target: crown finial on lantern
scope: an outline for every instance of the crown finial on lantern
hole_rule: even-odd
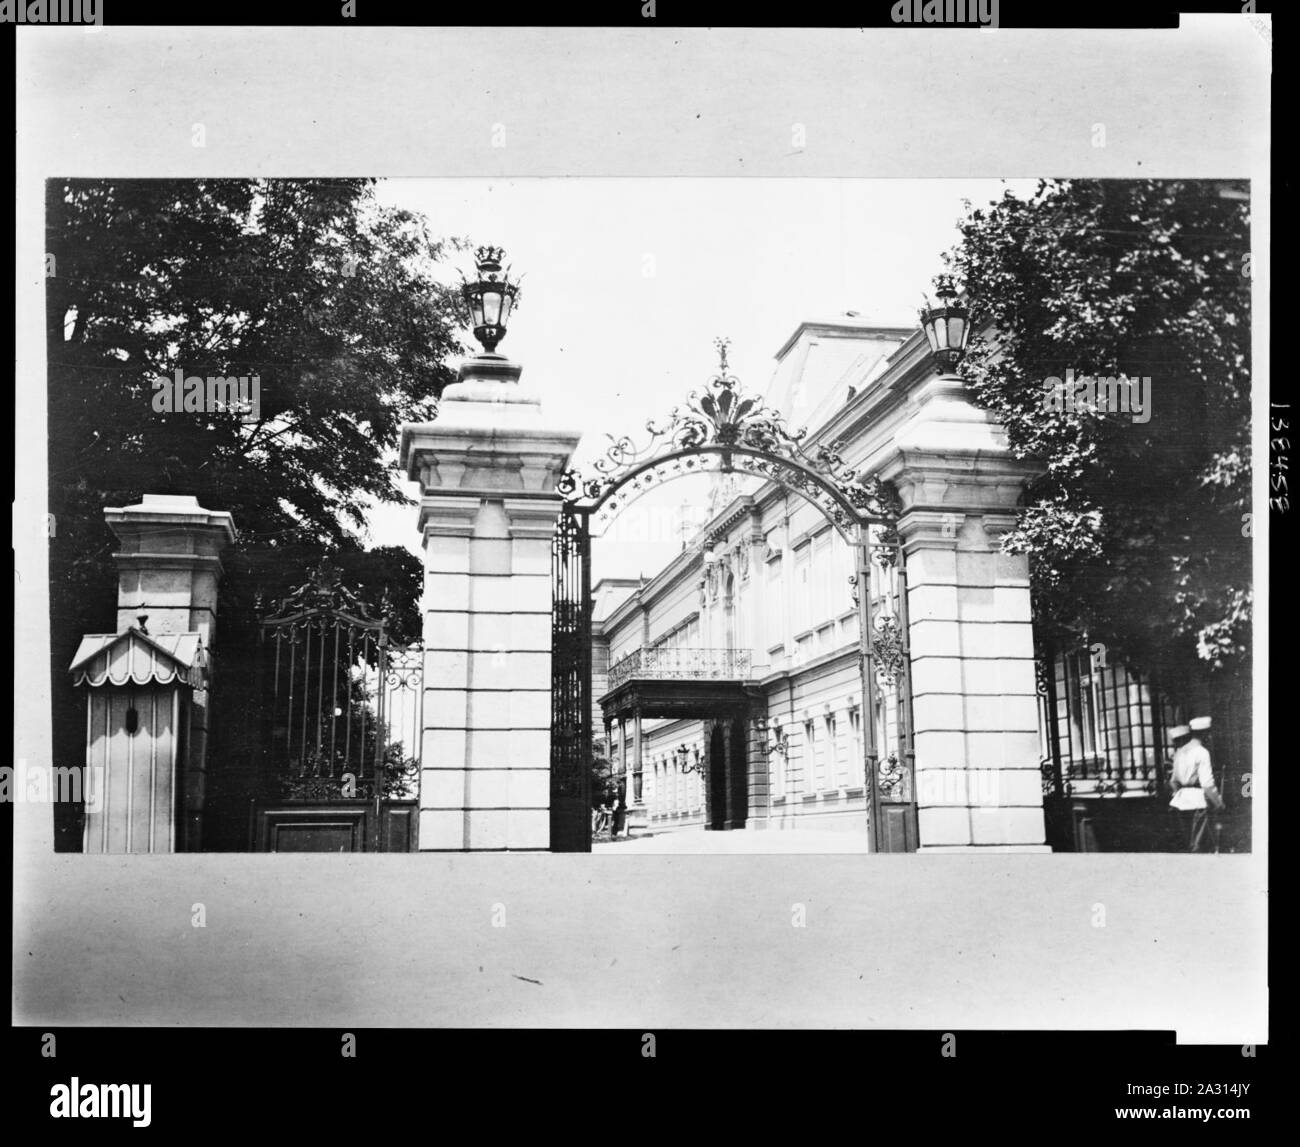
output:
[[[475,249],[475,257],[476,269],[481,273],[493,276],[501,273],[504,256],[504,248],[497,246],[480,246]]]
[[[936,297],[945,300],[958,298],[959,294],[952,275],[948,273],[942,273],[935,276],[934,283]]]

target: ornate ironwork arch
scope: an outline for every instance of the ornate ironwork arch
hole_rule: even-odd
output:
[[[591,464],[592,475],[570,468],[560,477],[556,487],[570,506],[584,510],[598,525],[606,522],[650,489],[693,473],[743,473],[775,482],[814,503],[849,542],[856,542],[858,527],[876,525],[892,529],[897,517],[897,498],[890,486],[877,477],[860,475],[842,459],[839,443],[807,444],[807,429],[790,431],[782,414],[742,389],[727,363],[728,339],[715,339],[720,359],[719,370],[705,387],[691,392],[684,403],[674,407],[666,424],[647,421],[648,440],[639,447],[629,436],[613,437],[605,453]]]
[[[553,544],[554,590],[552,648],[551,847],[564,852],[590,849],[591,702],[591,621],[590,524],[606,522],[642,494],[670,480],[694,473],[742,473],[771,481],[811,501],[857,552],[856,599],[860,617],[862,704],[858,723],[873,850],[910,851],[916,849],[916,807],[904,564],[897,528],[900,505],[893,487],[877,477],[862,475],[843,460],[838,443],[807,442],[807,430],[790,431],[782,414],[743,390],[727,365],[727,339],[717,339],[720,367],[709,383],[673,409],[666,425],[647,421],[648,441],[638,447],[629,436],[614,438],[588,474],[569,468],[556,483],[564,502]]]

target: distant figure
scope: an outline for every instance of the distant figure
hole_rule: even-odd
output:
[[[611,806],[612,823],[611,828],[611,839],[617,839],[619,833],[625,831],[626,823],[626,806],[621,798],[621,794],[617,789],[613,795]]]
[[[609,806],[603,802],[594,812],[594,817],[593,836],[597,836],[609,829],[611,816]]]
[[[1215,784],[1210,754],[1204,743],[1211,724],[1210,717],[1197,717],[1187,725],[1177,726],[1170,730],[1176,749],[1173,758],[1171,778],[1172,799],[1169,806],[1176,810],[1188,852],[1203,852],[1209,816],[1208,806],[1220,812],[1224,807],[1224,802]]]

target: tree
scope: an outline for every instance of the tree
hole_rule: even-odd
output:
[[[446,360],[462,349],[455,293],[440,280],[438,263],[465,243],[433,239],[423,218],[376,202],[372,180],[54,180],[47,185],[47,323],[50,507],[58,527],[50,542],[52,646],[57,758],[80,760],[81,725],[65,673],[80,633],[113,628],[116,579],[103,507],[136,503],[145,492],[195,495],[203,506],[232,511],[240,541],[226,559],[220,609],[218,670],[229,681],[255,630],[257,601],[274,601],[328,553],[362,585],[394,582],[393,604],[407,633],[418,631],[419,562],[401,551],[365,551],[356,531],[373,501],[404,501],[394,481],[392,454],[401,422],[432,419],[441,390],[454,377]],[[233,409],[170,413],[155,409],[153,382],[181,371],[183,377],[259,377],[261,409],[250,419]]]
[[[977,403],[998,416],[1016,456],[1036,460],[1047,469],[1028,489],[1019,522],[1003,545],[1029,555],[1038,631],[1106,644],[1113,654],[1159,670],[1166,687],[1184,696],[1241,687],[1248,671],[1251,638],[1249,214],[1244,188],[1220,181],[1044,181],[1028,201],[1008,194],[986,209],[967,211],[959,244],[946,260],[969,292],[976,336],[961,369]],[[1150,378],[1150,421],[1097,405],[1053,410],[1048,380],[1066,378],[1073,376]]]

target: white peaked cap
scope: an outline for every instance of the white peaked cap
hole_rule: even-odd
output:
[[[1169,733],[1171,739],[1175,739],[1189,735],[1191,728],[1187,725],[1178,725],[1170,728]]]
[[[1193,731],[1202,731],[1210,729],[1211,725],[1211,717],[1197,717],[1190,720],[1190,729]]]

